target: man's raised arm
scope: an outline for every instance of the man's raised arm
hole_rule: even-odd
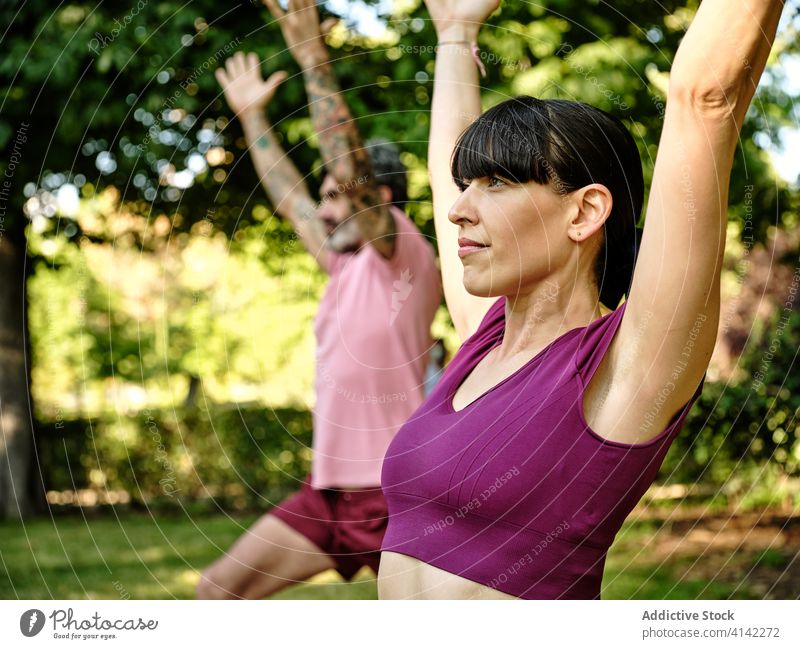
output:
[[[276,212],[289,220],[308,251],[322,266],[326,257],[321,251],[325,245],[326,234],[316,215],[317,208],[302,177],[275,137],[266,115],[266,109],[280,83],[285,79],[286,73],[282,71],[273,73],[265,82],[261,74],[259,58],[253,53],[245,54],[238,52],[226,61],[225,66],[216,70],[216,77],[222,87],[229,106],[241,122],[252,160],[257,173]]]
[[[382,201],[369,157],[343,96],[329,59],[328,51],[322,39],[319,18],[315,0],[289,0],[288,11],[284,12],[275,0],[264,0],[267,6],[280,25],[287,45],[303,71],[313,125],[319,139],[320,151],[327,170],[346,191],[363,237],[385,258],[392,258],[396,232],[394,219],[387,205]]]

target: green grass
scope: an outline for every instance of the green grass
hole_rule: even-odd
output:
[[[0,522],[0,599],[110,599],[193,598],[199,572],[221,554],[255,520],[256,516],[230,517],[224,515],[180,517],[171,514],[153,518],[144,514],[126,512],[117,518],[112,515],[85,519],[80,516],[64,516],[21,523]],[[750,594],[745,585],[732,579],[711,582],[692,577],[692,567],[698,558],[681,553],[657,559],[650,543],[662,533],[657,522],[638,520],[624,526],[608,556],[602,599],[679,599],[748,598]],[[375,579],[369,569],[363,569],[354,582],[346,583],[333,571],[323,573],[310,582],[286,589],[275,596],[281,599],[374,599],[376,595]],[[780,558],[773,552],[760,557],[762,563],[774,564]]]
[[[52,520],[41,519],[23,523],[0,522],[0,599],[37,599],[46,598],[69,599],[193,599],[200,571],[227,550],[236,538],[258,517],[196,516],[182,518],[172,515],[153,518],[144,514],[125,513],[117,519],[113,516],[85,520],[80,516],[58,517]],[[345,583],[334,570],[317,576],[313,582],[288,588],[274,596],[280,599],[322,599],[377,598],[375,582],[367,568],[350,583]]]

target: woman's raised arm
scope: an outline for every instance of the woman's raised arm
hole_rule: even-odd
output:
[[[781,0],[704,0],[679,48],[672,67],[665,120],[657,156],[641,246],[623,320],[609,354],[614,357],[613,367],[627,367],[624,383],[637,387],[638,397],[647,402],[668,389],[669,395],[663,409],[675,413],[690,397],[706,371],[716,340],[720,308],[720,278],[726,235],[728,190],[732,165],[740,129],[771,50],[783,5]]]
[[[448,220],[448,212],[458,196],[458,191],[451,176],[450,161],[458,137],[465,128],[481,114],[477,67],[472,55],[471,45],[476,41],[478,32],[485,19],[499,6],[499,0],[425,0],[434,23],[438,38],[428,155],[428,167],[433,196],[433,208],[445,299],[456,330],[462,341],[469,337],[477,328],[494,299],[470,295],[463,286],[463,266],[458,255],[459,227]]]

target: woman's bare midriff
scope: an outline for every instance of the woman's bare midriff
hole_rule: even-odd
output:
[[[519,599],[513,596],[443,570],[406,555],[383,550],[381,556],[378,574],[378,599],[451,599],[455,600],[470,599]]]

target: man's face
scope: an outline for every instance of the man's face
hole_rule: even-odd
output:
[[[354,251],[360,248],[363,243],[361,232],[350,201],[346,194],[331,175],[327,173],[320,188],[320,196],[321,200],[317,215],[325,230],[327,237],[326,243],[329,248],[340,253]]]

